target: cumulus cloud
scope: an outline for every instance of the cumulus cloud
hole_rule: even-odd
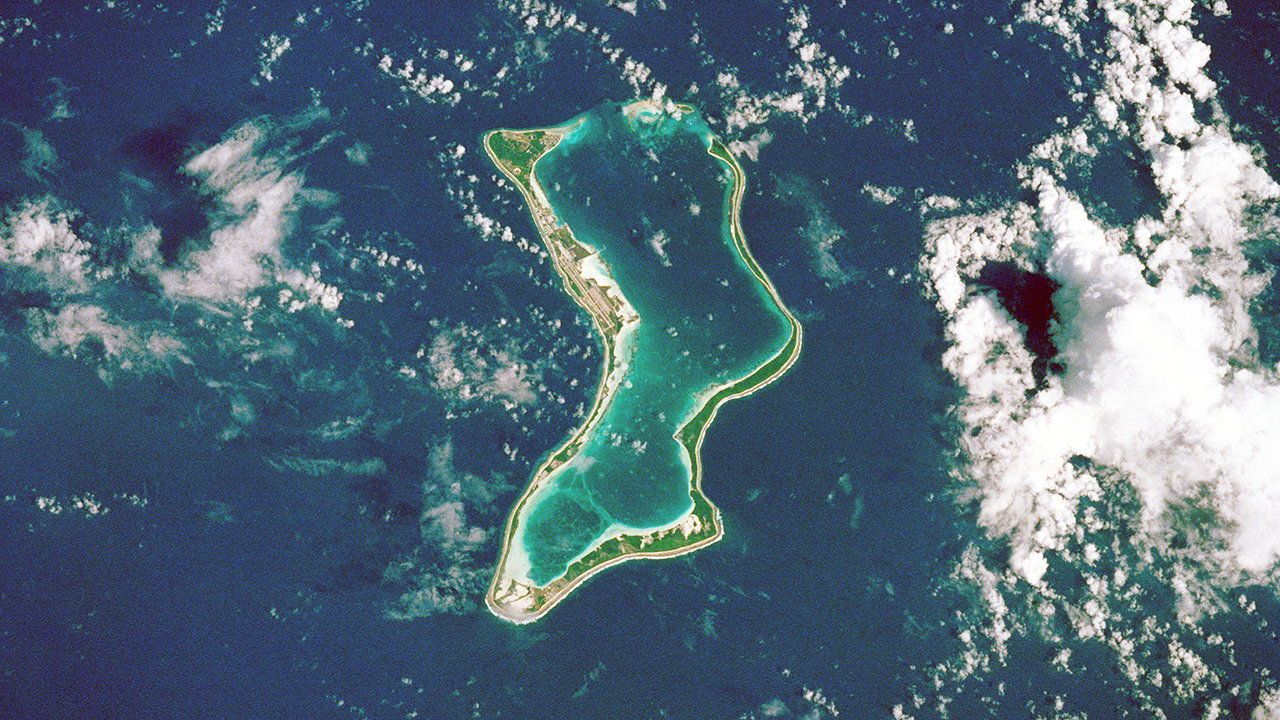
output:
[[[904,188],[897,186],[878,186],[868,182],[863,185],[861,189],[862,194],[879,204],[888,206],[893,204],[899,200],[905,192]]]
[[[1251,716],[1251,720],[1275,720],[1280,719],[1280,689],[1271,688],[1262,694],[1258,705],[1254,710]]]
[[[1150,269],[1093,221],[1078,200],[1045,179],[1039,190],[1037,232],[1045,233],[1044,269],[1060,286],[1053,299],[1059,317],[1052,333],[1064,371],[1036,393],[1023,329],[988,292],[958,302],[949,329],[953,342],[944,363],[970,395],[960,415],[975,432],[961,439],[970,461],[968,471],[982,480],[982,522],[1014,540],[1013,564],[1030,581],[1038,583],[1045,570],[1044,550],[1055,548],[1074,528],[1079,498],[1097,492],[1094,477],[1070,463],[1079,455],[1124,472],[1139,492],[1153,533],[1159,533],[1179,504],[1207,500],[1223,515],[1236,567],[1259,574],[1280,558],[1280,539],[1271,534],[1268,518],[1280,511],[1280,486],[1273,475],[1280,459],[1280,384],[1270,368],[1239,362],[1249,328],[1231,327],[1229,310],[1170,278],[1153,287],[1144,275]]]
[[[91,263],[89,244],[82,240],[72,226],[76,213],[63,207],[55,198],[47,197],[21,200],[6,211],[0,229],[0,264],[12,271],[16,270],[27,275],[30,281],[41,287],[53,290],[67,290],[84,289],[96,273]]]
[[[735,156],[748,158],[753,161],[758,161],[761,150],[773,140],[773,135],[769,130],[763,129],[746,139],[737,139],[730,141],[728,147]]]
[[[259,57],[259,75],[251,81],[257,85],[260,81],[270,82],[274,80],[274,69],[284,55],[291,47],[291,39],[275,32],[261,40],[261,51]]]
[[[254,321],[315,307],[331,314],[338,309],[343,293],[322,279],[315,262],[302,267],[285,249],[305,208],[332,205],[335,195],[307,187],[297,163],[306,153],[324,144],[324,140],[300,149],[298,135],[325,116],[322,109],[282,120],[261,117],[242,123],[217,142],[192,156],[179,170],[193,181],[196,192],[208,199],[205,230],[184,238],[165,238],[153,223],[101,225],[53,195],[18,198],[0,214],[0,269],[8,292],[25,293],[18,304],[34,344],[47,352],[81,358],[93,365],[104,380],[111,381],[121,372],[148,373],[173,367],[175,363],[220,362],[225,352],[240,353],[251,363],[292,354],[286,341],[261,342],[252,337]],[[185,306],[190,323],[172,321],[174,306]],[[223,387],[222,380],[211,380],[210,387]]]
[[[27,317],[31,337],[36,346],[51,354],[63,354],[75,357],[85,353],[98,353],[105,362],[98,367],[99,376],[109,383],[118,371],[151,371],[170,367],[175,362],[190,363],[183,342],[162,328],[120,321],[113,318],[101,307],[70,302],[55,311],[40,309],[29,311]]]
[[[1066,48],[1092,60],[1098,84],[1076,98],[1091,114],[1039,144],[1017,169],[1026,200],[994,208],[947,199],[926,203],[927,230],[920,270],[946,325],[943,364],[964,393],[953,409],[956,492],[976,504],[978,523],[1009,552],[989,552],[977,541],[966,550],[943,585],[961,601],[952,625],[960,650],[925,670],[926,678],[894,712],[896,718],[934,711],[946,715],[949,702],[995,684],[1022,660],[1015,638],[1037,635],[1052,651],[1050,670],[1067,675],[1081,671],[1102,649],[1126,696],[1148,717],[1181,707],[1205,717],[1272,716],[1276,694],[1269,668],[1244,665],[1234,654],[1233,642],[1199,621],[1205,614],[1229,611],[1241,632],[1265,632],[1266,625],[1242,585],[1274,585],[1280,552],[1273,519],[1280,515],[1280,374],[1258,351],[1257,302],[1273,275],[1248,256],[1249,245],[1274,236],[1279,189],[1252,148],[1234,138],[1204,69],[1209,49],[1193,35],[1192,3],[1032,0],[1022,16],[1062,34]],[[1109,226],[1091,210],[1105,204],[1065,188],[1087,186],[1072,176],[1101,154],[1133,150],[1160,199],[1128,226]],[[1030,715],[1059,717],[1076,709],[1066,694],[1027,703]],[[1088,23],[1103,30],[1103,40],[1092,55],[1080,31]]]
[[[332,311],[337,309],[342,297],[336,289],[320,281],[316,270],[304,271],[293,266],[283,255],[282,245],[296,227],[298,213],[305,205],[330,205],[335,199],[331,193],[306,189],[302,172],[290,167],[296,156],[288,135],[326,116],[319,109],[279,125],[263,117],[240,125],[218,142],[189,159],[182,171],[197,181],[200,192],[214,201],[217,207],[209,213],[210,229],[206,247],[188,252],[176,266],[157,269],[157,276],[169,297],[220,304],[247,302],[253,293],[277,282],[286,285],[290,293],[283,299],[311,302]]]
[[[22,134],[24,143],[24,157],[21,163],[22,171],[29,177],[36,180],[45,180],[57,169],[60,164],[57,151],[54,147],[39,130],[10,123]]]
[[[572,9],[542,0],[503,0],[500,6],[517,18],[527,34],[535,39],[535,49],[531,54],[545,57],[546,49],[542,46],[548,37],[553,37],[562,33],[571,33],[586,41],[608,62],[618,70],[621,80],[629,85],[636,96],[646,96],[658,100],[666,96],[667,86],[655,78],[651,67],[631,54],[624,48],[613,43],[612,38],[608,31],[589,23]],[[629,3],[629,7],[634,10],[637,5]]]
[[[538,397],[537,389],[541,379],[541,370],[522,359],[519,348],[511,341],[504,344],[492,342],[484,333],[464,325],[438,332],[428,348],[424,348],[419,354],[425,355],[434,387],[447,392],[461,401],[481,400],[496,401],[511,407],[535,403]]]
[[[453,440],[448,439],[431,449],[427,476],[422,485],[423,508],[419,520],[420,546],[391,564],[384,573],[384,583],[410,586],[387,611],[389,618],[406,619],[442,613],[465,613],[474,611],[487,586],[491,571],[487,564],[479,562],[475,556],[488,542],[493,528],[473,524],[469,518],[471,513],[486,513],[492,509],[496,494],[511,489],[498,479],[486,480],[456,468]]]
[[[806,216],[806,222],[798,231],[801,238],[809,248],[812,268],[828,287],[840,287],[858,278],[857,271],[843,266],[838,256],[841,247],[847,243],[847,232],[833,218],[811,182],[798,176],[789,176],[778,180],[776,191],[781,200],[802,209]]]
[[[383,55],[378,64],[379,69],[388,76],[399,79],[405,89],[414,93],[423,100],[452,106],[460,103],[462,95],[456,83],[442,72],[431,73],[417,68],[414,59],[410,58],[399,64],[389,55]]]
[[[1118,473],[1137,492],[1146,542],[1167,549],[1174,536],[1197,538],[1190,550],[1225,583],[1268,578],[1280,556],[1280,540],[1271,526],[1280,508],[1280,377],[1257,356],[1257,335],[1248,310],[1269,277],[1251,269],[1244,250],[1258,229],[1257,212],[1272,218],[1280,190],[1247,146],[1234,140],[1224,124],[1197,121],[1220,113],[1212,101],[1213,85],[1202,73],[1208,50],[1191,35],[1190,3],[1102,3],[1112,27],[1093,121],[1127,135],[1144,151],[1163,201],[1157,214],[1126,228],[1105,228],[1057,179],[1064,165],[1033,157],[1019,172],[1036,200],[988,213],[940,220],[930,225],[921,267],[946,321],[949,347],[943,363],[967,394],[955,411],[964,431],[957,434],[964,462],[956,471],[976,488],[982,525],[1012,542],[1011,566],[1031,584],[1043,583],[1051,555],[1080,532],[1080,504],[1099,495],[1099,473]],[[1010,262],[1026,273],[1044,273],[1055,285],[1051,334],[1059,370],[1041,381],[1034,376],[1028,329],[980,278],[985,266]],[[1183,100],[1206,104],[1200,113],[1182,107]],[[1049,143],[1065,153],[1080,142]]]
[[[135,322],[108,312],[100,303],[98,284],[115,276],[117,269],[95,261],[95,248],[76,231],[77,215],[52,197],[22,199],[8,209],[0,223],[0,270],[10,291],[39,292],[46,296],[22,312],[32,342],[47,353],[91,359],[103,381],[111,383],[119,372],[152,372],[172,367],[175,362],[190,362],[184,344],[172,331],[154,323]]]
[[[730,134],[744,133],[754,127],[762,125],[775,116],[790,117],[806,123],[825,110],[849,111],[840,103],[840,90],[852,74],[851,69],[841,63],[819,42],[813,38],[809,11],[802,7],[793,7],[788,12],[785,42],[791,60],[781,72],[782,86],[763,93],[751,92],[731,67],[718,73],[715,89],[721,97],[721,104],[726,107],[725,126]]]
[[[248,303],[256,292],[281,284],[288,293],[281,297],[293,306],[317,305],[331,311],[338,309],[342,293],[320,280],[317,268],[299,269],[285,257],[282,246],[296,228],[299,212],[306,206],[330,206],[337,198],[331,193],[305,187],[303,174],[290,166],[298,157],[289,136],[325,116],[316,110],[280,124],[264,117],[241,124],[213,145],[192,157],[181,170],[196,181],[198,191],[214,202],[207,216],[209,233],[184,251],[175,264],[167,264],[160,255],[161,237],[155,226],[145,226],[127,234],[129,247],[123,267],[95,260],[93,243],[81,237],[76,227],[79,213],[54,197],[26,198],[7,208],[0,231],[0,263],[36,273],[45,285],[56,288],[86,290],[92,281],[114,278],[126,271],[156,279],[170,300],[227,305]]]

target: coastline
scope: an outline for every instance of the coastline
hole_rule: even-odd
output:
[[[497,617],[516,624],[531,623],[541,618],[588,578],[609,567],[628,560],[676,557],[706,547],[724,537],[720,510],[703,494],[701,448],[707,430],[723,402],[752,394],[782,376],[798,358],[802,345],[803,330],[749,250],[741,223],[741,204],[746,190],[746,174],[723,142],[709,133],[706,152],[730,168],[734,185],[725,202],[730,221],[730,234],[739,258],[765,290],[790,327],[789,337],[778,352],[736,380],[708,389],[702,402],[673,436],[689,455],[691,510],[674,523],[638,533],[624,529],[602,537],[596,546],[569,564],[564,575],[540,587],[513,576],[513,564],[521,564],[515,544],[520,513],[558,467],[573,458],[581,441],[591,431],[613,399],[627,361],[617,353],[628,332],[640,320],[615,285],[605,290],[597,279],[585,277],[582,263],[568,263],[567,258],[583,251],[582,259],[594,257],[594,249],[578,240],[556,215],[534,175],[535,165],[583,120],[579,118],[561,126],[523,130],[498,129],[485,134],[483,143],[491,161],[520,189],[569,295],[591,316],[604,348],[602,377],[589,414],[577,430],[542,462],[507,517],[499,559],[485,599],[487,607]],[[610,315],[593,290],[616,295],[620,302],[617,315]],[[624,106],[624,111],[639,113],[661,111],[653,101],[640,101]],[[527,151],[523,156],[504,157],[493,146],[495,137],[509,149],[518,145]],[[688,105],[678,105],[679,112],[693,111]]]

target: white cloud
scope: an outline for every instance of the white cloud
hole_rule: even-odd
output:
[[[1208,49],[1194,37],[1189,2],[1034,0],[1024,6],[1023,19],[1050,27],[1095,70],[1098,85],[1077,81],[1075,99],[1090,116],[1039,143],[1017,170],[1027,200],[992,209],[947,198],[928,199],[922,210],[928,222],[920,269],[946,325],[943,364],[964,393],[952,410],[957,495],[976,504],[979,526],[1002,543],[969,545],[948,579],[961,608],[949,622],[960,649],[923,667],[924,679],[894,711],[896,716],[948,714],[949,704],[962,698],[1005,705],[1002,679],[1018,672],[1019,637],[1052,649],[1049,671],[1067,676],[1097,667],[1099,657],[1116,672],[1117,688],[1142,716],[1162,716],[1172,707],[1195,707],[1202,717],[1274,714],[1276,686],[1264,661],[1235,655],[1234,636],[1218,634],[1223,625],[1199,622],[1205,614],[1231,611],[1230,626],[1244,633],[1267,627],[1242,583],[1275,587],[1280,541],[1273,530],[1280,502],[1280,375],[1258,356],[1258,335],[1249,309],[1271,277],[1250,264],[1244,249],[1275,227],[1278,190],[1249,146],[1234,140],[1204,67]],[[1096,156],[1134,150],[1161,198],[1128,227],[1109,227],[1091,212],[1106,199],[1075,195],[1064,188],[1090,186],[1071,174],[1088,169]],[[1051,349],[1029,341],[1025,309],[979,279],[994,262],[1005,271],[1041,274],[1052,292]],[[1068,693],[1025,704],[1036,717],[1083,717],[1080,699]],[[1084,25],[1103,33],[1102,53],[1085,54]],[[1056,353],[1047,370],[1029,348]],[[985,212],[938,218],[970,208]]]
[[[637,4],[636,0],[608,0],[609,5],[619,10],[632,16],[637,16]]]
[[[302,207],[332,204],[334,195],[305,187],[301,172],[293,168],[299,156],[294,135],[325,115],[322,109],[279,122],[262,117],[245,123],[192,158],[182,170],[196,180],[196,189],[211,200],[206,234],[185,240],[187,247],[171,264],[161,256],[162,231],[153,225],[107,227],[79,219],[77,212],[52,196],[20,198],[0,215],[0,265],[10,289],[37,290],[49,294],[45,306],[26,311],[27,328],[37,346],[48,352],[82,357],[93,364],[105,381],[122,371],[155,372],[198,355],[187,348],[215,347],[241,353],[250,363],[263,359],[271,346],[287,347],[287,342],[265,344],[252,338],[254,319],[267,309],[291,313],[310,308],[336,313],[342,300],[342,291],[321,279],[318,263],[303,267],[287,258],[283,245],[294,231]],[[165,315],[174,303],[194,305],[199,311],[195,323],[176,325],[138,318]],[[213,335],[231,329],[238,339],[227,341]]]
[[[777,196],[785,202],[800,207],[806,215],[806,224],[799,229],[799,236],[809,248],[812,268],[828,287],[840,287],[859,278],[858,270],[844,267],[837,256],[837,248],[847,243],[847,232],[833,218],[811,182],[797,175],[779,179],[777,186]]]
[[[205,32],[206,36],[212,36],[220,32],[224,29],[227,6],[227,0],[219,0],[213,10],[206,12],[205,17],[206,21]]]
[[[116,371],[134,372],[158,370],[169,367],[176,362],[189,363],[183,342],[167,331],[113,319],[101,306],[69,303],[56,310],[32,310],[27,313],[28,327],[32,341],[45,352],[75,357],[87,352],[99,354],[104,362],[99,365],[99,376],[106,382],[113,381]]]
[[[862,186],[861,191],[865,196],[882,205],[891,205],[898,201],[902,196],[904,192],[904,188],[897,186],[878,186],[868,182]]]
[[[76,214],[64,208],[53,197],[23,200],[8,209],[0,226],[0,263],[11,268],[19,268],[34,274],[41,285],[56,290],[86,288],[93,274],[88,246],[71,227]]]
[[[405,89],[417,94],[422,99],[451,106],[459,103],[462,97],[455,82],[441,72],[433,73],[416,68],[414,60],[410,58],[399,64],[389,55],[382,55],[378,65],[379,69],[385,74],[399,79]]]
[[[521,358],[517,347],[510,343],[501,346],[492,342],[482,333],[465,325],[453,329],[440,331],[433,339],[429,348],[423,348],[419,353],[426,356],[433,386],[463,401],[477,400],[498,401],[510,407],[532,404],[537,401],[537,385],[540,381],[541,371]]]
[[[60,164],[58,154],[54,147],[39,130],[14,124],[24,138],[25,154],[21,164],[24,174],[36,180],[44,180],[56,170]]]
[[[811,18],[806,8],[791,8],[788,14],[785,41],[792,60],[781,72],[782,87],[757,95],[751,93],[731,70],[723,70],[718,74],[716,87],[721,95],[721,104],[728,109],[725,118],[726,129],[732,134],[743,133],[767,122],[775,115],[789,116],[806,123],[828,108],[843,112],[849,110],[839,103],[839,90],[852,75],[851,69],[837,61],[822,45],[810,36]]]
[[[460,499],[451,499],[435,505],[424,511],[421,518],[424,540],[437,542],[448,551],[457,552],[465,550],[473,550],[484,542],[488,534],[486,529],[469,525],[465,507]]]
[[[1213,246],[1206,232],[1181,259],[1162,258],[1163,282],[1153,287],[1144,276],[1153,270],[1127,249],[1124,236],[1103,231],[1075,198],[1041,176],[1035,224],[1026,209],[996,215],[1025,224],[990,234],[991,215],[932,227],[924,266],[948,320],[951,344],[943,362],[969,397],[956,411],[965,426],[973,429],[959,440],[969,461],[964,471],[980,483],[983,524],[1014,541],[1013,565],[1034,583],[1044,572],[1044,552],[1055,550],[1074,529],[1077,501],[1098,491],[1092,474],[1069,463],[1081,455],[1125,474],[1141,496],[1149,531],[1159,538],[1180,505],[1205,499],[1222,515],[1229,569],[1262,576],[1280,556],[1280,538],[1270,532],[1270,519],[1280,512],[1280,487],[1273,468],[1280,467],[1280,379],[1249,355],[1253,328],[1234,313],[1231,290],[1216,298],[1194,290],[1207,274],[1196,271],[1198,253]],[[972,281],[982,263],[1012,258],[1029,263],[1043,261],[1046,273],[1062,286],[1053,297],[1059,320],[1052,333],[1065,371],[1035,393],[1022,329],[988,293],[963,295],[964,280]],[[1029,240],[1038,233],[1043,242],[1041,259]],[[1240,276],[1231,288],[1257,286]]]
[[[288,454],[269,459],[268,463],[277,470],[288,470],[312,477],[321,477],[342,474],[354,476],[371,476],[384,474],[388,470],[385,461],[377,457],[370,457],[357,460],[344,460],[333,458],[313,457],[296,454]]]
[[[553,3],[540,0],[505,0],[501,5],[506,11],[522,21],[525,32],[536,37],[536,46],[541,46],[547,38],[563,32],[575,33],[587,42],[618,70],[620,78],[630,86],[637,97],[649,97],[658,100],[666,95],[667,86],[653,77],[652,69],[644,62],[635,58],[623,48],[612,43],[612,37],[607,31],[587,23],[574,12]],[[637,6],[633,3],[623,3],[620,7],[634,11]],[[539,48],[535,54],[546,58],[546,48]]]
[[[729,142],[728,146],[731,153],[738,157],[746,157],[753,161],[758,161],[760,151],[773,140],[773,134],[767,129],[762,129],[747,139],[735,139]]]
[[[333,312],[340,305],[341,293],[318,280],[318,268],[306,273],[294,267],[283,255],[282,244],[295,231],[298,213],[304,206],[332,204],[332,194],[306,189],[301,171],[288,169],[295,157],[282,135],[310,124],[325,116],[324,111],[313,111],[280,126],[264,117],[241,124],[218,142],[193,157],[183,166],[183,172],[197,180],[200,192],[215,201],[217,207],[208,214],[211,227],[206,247],[190,251],[175,266],[154,269],[167,295],[176,299],[221,304],[246,304],[253,293],[276,283],[285,284],[291,292],[281,297],[282,303],[313,303]]]
[[[96,299],[97,284],[114,276],[118,269],[95,264],[90,245],[72,229],[76,216],[51,197],[21,200],[7,211],[0,226],[0,266],[21,283],[50,293],[49,305],[24,311],[28,332],[34,344],[45,352],[92,359],[102,380],[112,382],[118,372],[153,372],[171,367],[176,362],[188,363],[185,344],[172,332],[154,323],[144,324],[113,316]]]
[[[49,77],[49,81],[55,88],[44,100],[49,109],[48,119],[55,121],[60,121],[72,118],[76,114],[70,103],[71,95],[78,89],[67,85],[60,77]]]
[[[489,541],[491,528],[470,524],[469,512],[490,509],[496,493],[511,489],[496,479],[485,480],[473,474],[461,471],[455,466],[453,441],[447,439],[430,450],[428,474],[422,485],[423,508],[419,521],[422,546],[391,564],[384,573],[384,581],[394,585],[410,585],[387,611],[388,616],[397,619],[407,619],[441,613],[466,613],[474,610],[487,585],[491,571],[487,565],[478,563],[473,555]]]
[[[365,166],[369,164],[369,154],[371,150],[370,146],[366,143],[362,142],[355,142],[344,150],[345,157],[351,162],[356,165]]]
[[[1145,541],[1162,548],[1178,533],[1199,539],[1191,551],[1218,582],[1264,581],[1280,559],[1280,538],[1271,529],[1280,505],[1280,377],[1258,359],[1249,305],[1267,279],[1251,272],[1243,249],[1252,232],[1245,211],[1265,209],[1280,193],[1247,146],[1235,141],[1223,124],[1199,124],[1194,103],[1212,104],[1214,86],[1202,72],[1208,49],[1191,35],[1190,3],[1102,3],[1111,26],[1102,86],[1093,103],[1097,121],[1131,135],[1148,156],[1153,179],[1164,200],[1158,217],[1145,218],[1130,228],[1104,228],[1056,179],[1065,165],[1037,156],[1019,172],[1037,201],[982,215],[937,220],[929,228],[921,266],[946,320],[949,344],[943,363],[967,394],[954,411],[964,430],[957,435],[965,462],[957,471],[976,488],[984,527],[1012,542],[1011,567],[1032,584],[1043,583],[1049,558],[1080,532],[1080,501],[1099,496],[1099,473],[1119,473],[1137,492]],[[1060,285],[1053,299],[1058,318],[1051,330],[1063,370],[1036,387],[1023,327],[1003,309],[994,294],[974,286],[981,267],[996,260],[1042,271]],[[1080,150],[1080,127],[1064,133],[1076,139],[1044,145],[1050,153]],[[1190,603],[1193,589],[1179,587]]]
[[[666,245],[670,243],[670,238],[665,231],[660,230],[650,235],[648,242],[650,247],[661,263],[665,267],[671,267],[672,263],[666,250]]]
[[[284,55],[291,47],[291,42],[288,37],[276,33],[272,33],[261,41],[262,50],[259,56],[259,70],[258,77],[253,79],[254,85],[260,81],[271,82],[274,78],[274,69]]]
[[[1261,694],[1258,705],[1255,707],[1251,716],[1251,720],[1280,720],[1280,689],[1270,688]]]
[[[383,581],[394,584],[411,582],[413,587],[401,595],[394,604],[387,609],[386,617],[398,620],[407,620],[439,614],[464,614],[476,611],[479,599],[485,591],[491,572],[488,567],[466,566],[451,564],[420,564],[415,556],[401,559],[383,572]]]

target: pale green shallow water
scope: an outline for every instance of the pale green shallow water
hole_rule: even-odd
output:
[[[634,337],[628,372],[612,403],[575,458],[557,470],[540,493],[525,506],[516,539],[529,557],[529,578],[541,586],[564,574],[569,563],[594,547],[601,535],[616,525],[641,530],[672,524],[691,509],[689,458],[673,436],[709,389],[746,376],[780,351],[789,339],[790,325],[769,294],[741,260],[730,235],[728,196],[733,182],[729,168],[706,152],[711,131],[697,114],[628,119],[614,103],[582,115],[582,123],[536,165],[537,175],[556,211],[579,240],[597,249],[641,320]]]

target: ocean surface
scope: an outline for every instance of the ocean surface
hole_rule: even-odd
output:
[[[919,271],[931,198],[953,198],[975,212],[1027,197],[1018,167],[1043,139],[1095,112],[1077,96],[1102,85],[1098,67],[1014,3],[597,1],[562,7],[532,2],[181,3],[12,1],[0,14],[0,478],[0,716],[8,718],[795,718],[930,717],[1148,717],[1152,705],[1175,717],[1209,717],[1206,698],[1237,687],[1234,717],[1249,717],[1280,669],[1275,587],[1252,581],[1221,588],[1222,605],[1183,636],[1221,683],[1183,695],[1128,678],[1111,644],[1029,630],[1042,606],[1025,582],[1006,593],[1009,616],[991,632],[990,591],[958,564],[970,549],[1001,569],[1011,553],[1005,538],[983,525],[956,468],[958,385],[942,366],[950,341]],[[600,105],[653,95],[659,83],[666,97],[692,104],[733,148],[749,177],[742,218],[752,252],[805,328],[803,353],[788,374],[754,395],[724,404],[703,443],[704,491],[724,513],[724,540],[676,560],[626,562],[594,577],[538,623],[515,627],[488,614],[483,601],[507,513],[540,461],[576,428],[599,381],[600,350],[589,319],[563,291],[518,192],[500,185],[479,141],[487,129],[553,126]],[[1257,68],[1280,44],[1275,13],[1266,2],[1231,2],[1231,17],[1196,10],[1222,109],[1275,175],[1280,82]],[[1109,223],[1125,227],[1160,203],[1140,154],[1117,140],[1085,169],[1065,168],[1063,185]],[[576,177],[555,192],[592,194],[591,214],[649,165],[603,166],[566,155]],[[688,195],[709,196],[698,218],[717,221],[718,169],[708,156],[701,176],[672,165],[671,201],[687,220]],[[1155,585],[1115,627],[1180,620],[1176,590]],[[1279,358],[1272,289],[1253,304],[1263,360]],[[1003,640],[962,673],[976,636]],[[1168,663],[1175,650],[1155,644],[1141,662]],[[1265,242],[1252,259],[1265,269],[1280,256]],[[1103,29],[1081,25],[1082,44],[1107,42]],[[1072,673],[1054,662],[1070,646]]]

